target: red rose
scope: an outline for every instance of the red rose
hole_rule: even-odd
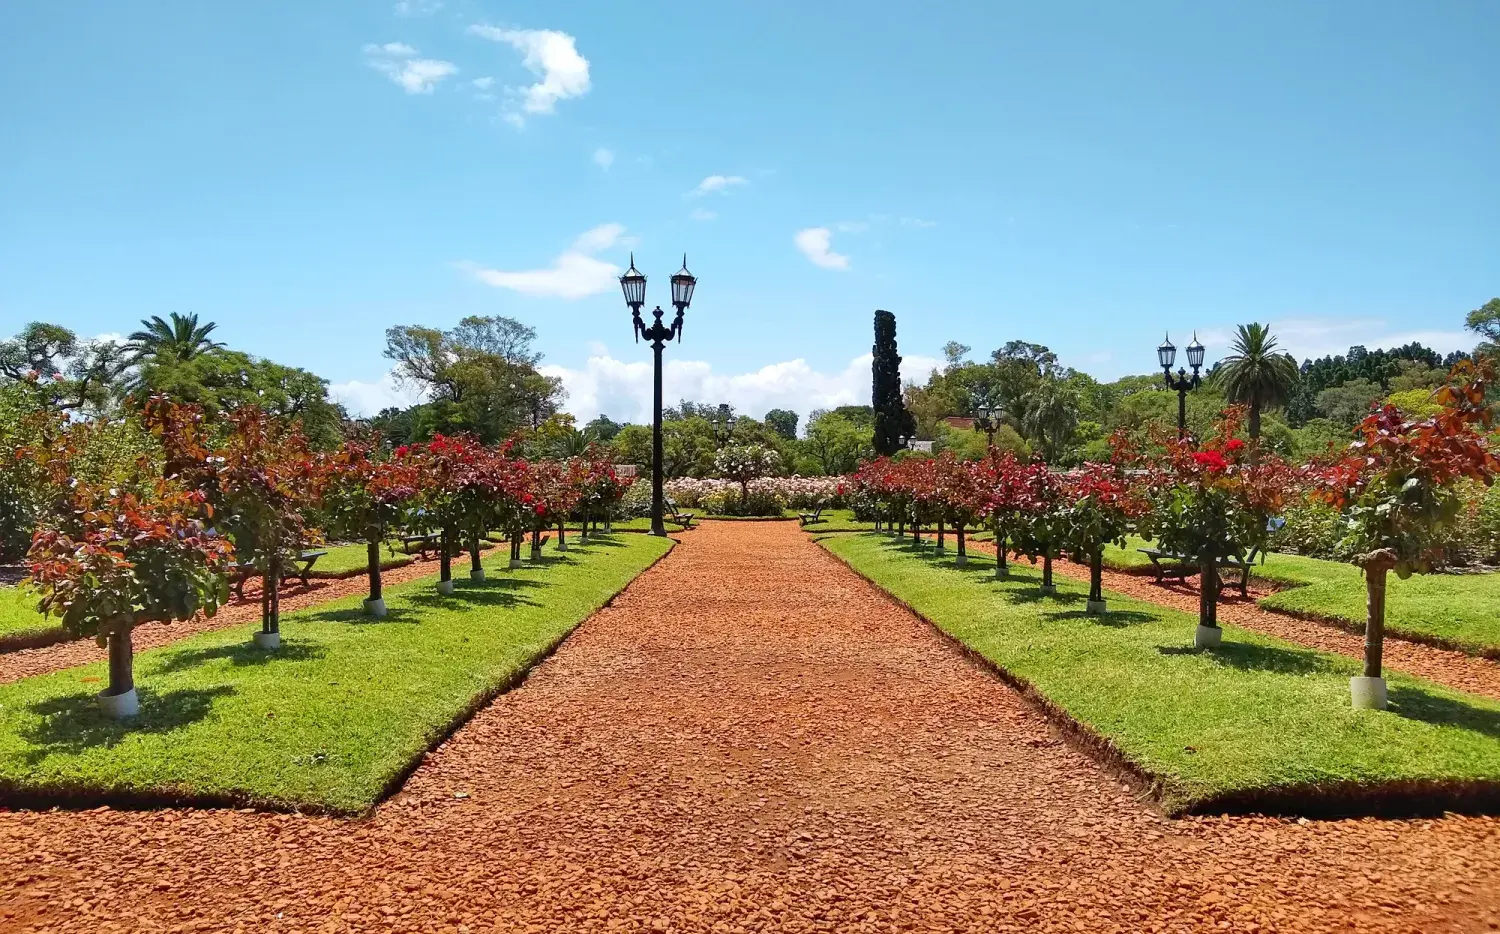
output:
[[[1236,438],[1228,441],[1225,445],[1225,450],[1232,453],[1239,451],[1245,447],[1245,444],[1243,440]]]

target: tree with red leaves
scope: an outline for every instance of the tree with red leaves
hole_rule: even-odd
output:
[[[365,441],[349,441],[341,450],[320,457],[317,466],[317,491],[322,513],[332,534],[366,543],[369,596],[364,602],[366,613],[382,618],[386,611],[383,598],[380,548],[405,522],[410,508],[418,494],[418,479],[410,462],[377,459],[380,446],[378,437]]]
[[[1228,409],[1212,437],[1199,448],[1191,439],[1178,439],[1157,431],[1151,440],[1157,452],[1144,453],[1132,447],[1122,434],[1116,437],[1116,461],[1140,471],[1141,488],[1149,507],[1137,523],[1140,532],[1154,539],[1161,550],[1185,556],[1200,569],[1200,619],[1194,642],[1201,648],[1218,645],[1223,637],[1217,623],[1217,604],[1220,586],[1218,569],[1227,559],[1238,558],[1265,544],[1267,520],[1279,510],[1295,486],[1295,474],[1283,460],[1236,437],[1244,408]]]
[[[38,530],[27,557],[32,581],[42,590],[41,611],[60,616],[65,627],[76,635],[92,635],[108,651],[109,681],[98,702],[111,716],[131,716],[139,710],[133,675],[132,630],[141,623],[186,620],[201,611],[211,618],[229,596],[224,571],[233,558],[232,545],[208,527],[211,510],[202,491],[185,491],[161,479],[152,499],[145,500],[130,492],[74,485],[70,509],[57,526]]]
[[[1020,497],[1023,467],[1009,450],[1001,452],[991,449],[986,458],[976,466],[976,478],[985,494],[985,506],[994,534],[997,553],[996,578],[1008,575],[1008,555],[1011,540],[1016,533],[1020,519]]]
[[[954,529],[957,540],[956,565],[963,566],[967,563],[966,532],[985,516],[988,503],[987,492],[982,483],[980,473],[974,463],[958,460],[952,452],[944,452],[930,461],[940,530],[944,524]]]
[[[1491,364],[1462,361],[1451,370],[1448,383],[1433,394],[1433,401],[1442,407],[1436,414],[1420,419],[1407,417],[1390,404],[1369,415],[1356,430],[1357,439],[1338,460],[1313,471],[1315,495],[1343,511],[1347,531],[1341,547],[1365,573],[1367,594],[1364,676],[1350,680],[1355,707],[1383,709],[1388,701],[1382,671],[1387,576],[1393,569],[1400,578],[1431,571],[1442,555],[1438,534],[1459,515],[1463,502],[1454,485],[1464,479],[1493,484],[1500,464],[1484,433],[1492,427],[1493,412],[1484,399],[1495,378]]]
[[[307,520],[316,503],[317,483],[314,459],[299,426],[275,418],[256,406],[242,406],[227,415],[227,435],[204,465],[200,482],[215,511],[215,527],[232,539],[239,564],[251,567],[262,579],[262,629],[254,638],[263,648],[279,648],[279,588],[284,575],[305,549],[322,538]],[[190,475],[196,468],[190,465],[183,470]]]
[[[1103,552],[1107,544],[1123,545],[1133,520],[1144,511],[1144,504],[1129,483],[1123,470],[1118,465],[1089,463],[1065,477],[1062,519],[1068,549],[1077,561],[1088,564],[1090,571],[1090,589],[1086,612],[1100,615],[1107,610],[1102,588]]]
[[[414,518],[438,530],[440,571],[437,589],[442,594],[451,594],[454,589],[452,577],[452,558],[459,550],[460,535],[474,506],[473,474],[488,453],[477,441],[467,436],[445,436],[437,433],[429,442],[402,446],[395,451],[395,461],[411,468],[419,489]]]
[[[1063,480],[1044,461],[1036,460],[1020,468],[1014,476],[1016,513],[1016,521],[1013,533],[1016,550],[1030,559],[1033,564],[1040,558],[1043,563],[1041,590],[1043,594],[1054,594],[1056,589],[1053,579],[1053,561],[1066,545],[1068,529],[1064,518],[1065,494]]]

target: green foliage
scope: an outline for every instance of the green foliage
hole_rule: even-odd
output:
[[[852,472],[864,461],[874,456],[874,419],[852,417],[838,413],[818,410],[811,413],[807,426],[806,437],[800,446],[802,456],[798,463],[798,471],[812,475],[837,476]]]
[[[914,436],[916,426],[911,414],[907,411],[902,398],[900,367],[902,359],[897,348],[895,315],[887,311],[877,310],[875,314],[872,370],[873,374],[873,405],[874,410],[873,447],[877,456],[889,456],[901,449],[900,436]]]
[[[1419,780],[1500,780],[1500,703],[1399,675],[1392,676],[1390,711],[1352,711],[1348,699],[1348,678],[1359,670],[1351,660],[1226,626],[1223,647],[1198,652],[1183,642],[1192,618],[1180,612],[1109,593],[1110,614],[1096,619],[1083,613],[1084,588],[1060,579],[1056,598],[1036,598],[1037,572],[1013,564],[1009,579],[995,581],[990,561],[971,559],[967,570],[916,556],[906,547],[873,535],[837,535],[822,539],[821,544],[975,652],[1045,696],[1056,708],[1111,744],[1127,760],[1158,781],[1158,791],[1168,812],[1212,807],[1219,797],[1347,782],[1371,785]]]
[[[1490,357],[1500,355],[1500,298],[1492,298],[1481,307],[1468,313],[1465,322],[1466,327],[1480,335],[1485,340],[1476,351]]]
[[[786,440],[795,440],[797,436],[797,430],[799,418],[798,413],[790,410],[777,408],[767,412],[764,421],[768,428]]]
[[[259,407],[275,419],[296,421],[312,446],[318,449],[330,449],[342,441],[343,410],[327,399],[327,381],[306,370],[286,366],[233,350],[209,349],[183,359],[173,355],[151,358],[141,364],[137,382],[137,402],[144,402],[146,395],[157,394],[202,407],[210,420],[220,420],[247,406]]]
[[[1360,378],[1321,391],[1317,394],[1315,408],[1318,415],[1346,429],[1351,429],[1369,414],[1373,404],[1384,396],[1384,390],[1378,383]]]
[[[1260,437],[1260,420],[1263,410],[1283,407],[1293,397],[1300,375],[1296,362],[1290,355],[1276,350],[1277,342],[1267,327],[1258,323],[1239,326],[1228,356],[1214,369],[1213,378],[1221,388],[1228,402],[1247,405],[1249,414],[1248,432],[1253,441]]]

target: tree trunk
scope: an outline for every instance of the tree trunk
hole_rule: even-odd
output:
[[[542,526],[539,520],[532,530],[530,554],[530,560],[535,561],[541,560],[541,532]]]
[[[445,527],[440,534],[440,582],[448,582],[451,578],[452,535],[450,529]]]
[[[279,587],[281,580],[279,559],[273,559],[269,564],[264,580],[262,599],[262,631],[269,634],[279,632]]]
[[[134,688],[133,671],[132,625],[118,625],[107,634],[109,680],[107,693],[112,696],[124,694]]]
[[[965,531],[963,524],[959,524],[956,528],[957,546],[957,555],[961,558],[967,558]]]
[[[1052,556],[1049,549],[1044,555],[1043,562],[1043,574],[1042,587],[1053,587],[1053,565]]]
[[[367,543],[367,563],[369,583],[369,600],[382,600],[382,582],[380,548],[380,539],[371,537]]]
[[[512,561],[518,561],[521,557],[521,553],[523,533],[513,533],[510,537],[510,557]]]
[[[1383,660],[1383,640],[1385,621],[1385,596],[1388,570],[1383,567],[1366,568],[1367,600],[1367,618],[1364,651],[1364,677],[1381,677]]]
[[[936,546],[939,551],[943,550],[945,541],[944,537],[945,527],[944,520],[940,518],[937,523],[937,527]]]
[[[565,518],[560,518],[558,526],[558,536],[557,551],[567,551],[567,545],[565,535]]]
[[[1205,558],[1200,565],[1200,624],[1213,629],[1217,627],[1217,602],[1219,586],[1216,562],[1211,558]]]
[[[1092,555],[1090,563],[1090,591],[1089,600],[1098,602],[1103,600],[1102,589],[1102,576],[1103,566],[1102,549],[1097,551]]]
[[[1261,408],[1258,400],[1252,400],[1249,407],[1248,424],[1248,432],[1249,436],[1252,441],[1259,439],[1261,431]]]
[[[479,571],[482,569],[481,560],[481,533],[477,529],[472,536],[470,544],[471,572]]]
[[[996,544],[997,552],[997,573],[1008,573],[1007,540],[1008,536],[1005,532],[999,531],[997,526]]]

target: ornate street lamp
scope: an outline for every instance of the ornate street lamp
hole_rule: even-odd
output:
[[[987,450],[993,451],[995,435],[1003,424],[1003,412],[998,406],[982,405],[977,410],[979,414],[974,420],[974,431],[987,434]]]
[[[651,534],[665,537],[663,478],[662,399],[662,352],[666,343],[675,338],[680,342],[685,310],[690,306],[697,279],[687,270],[685,253],[682,268],[670,278],[672,301],[677,314],[669,327],[663,323],[664,312],[658,304],[653,311],[654,323],[647,327],[640,313],[645,303],[646,277],[635,268],[632,252],[629,269],[619,279],[626,303],[631,309],[636,342],[644,337],[652,344],[654,359],[653,436],[652,478],[653,490],[651,521]]]
[[[1192,371],[1190,376],[1184,368],[1179,368],[1175,376],[1171,369],[1176,357],[1176,347],[1171,343],[1169,335],[1157,349],[1159,363],[1164,371],[1167,389],[1179,393],[1178,434],[1180,439],[1186,436],[1186,394],[1201,385],[1200,370],[1204,361],[1205,348],[1198,340],[1194,331],[1193,339],[1186,349],[1188,361]]]

